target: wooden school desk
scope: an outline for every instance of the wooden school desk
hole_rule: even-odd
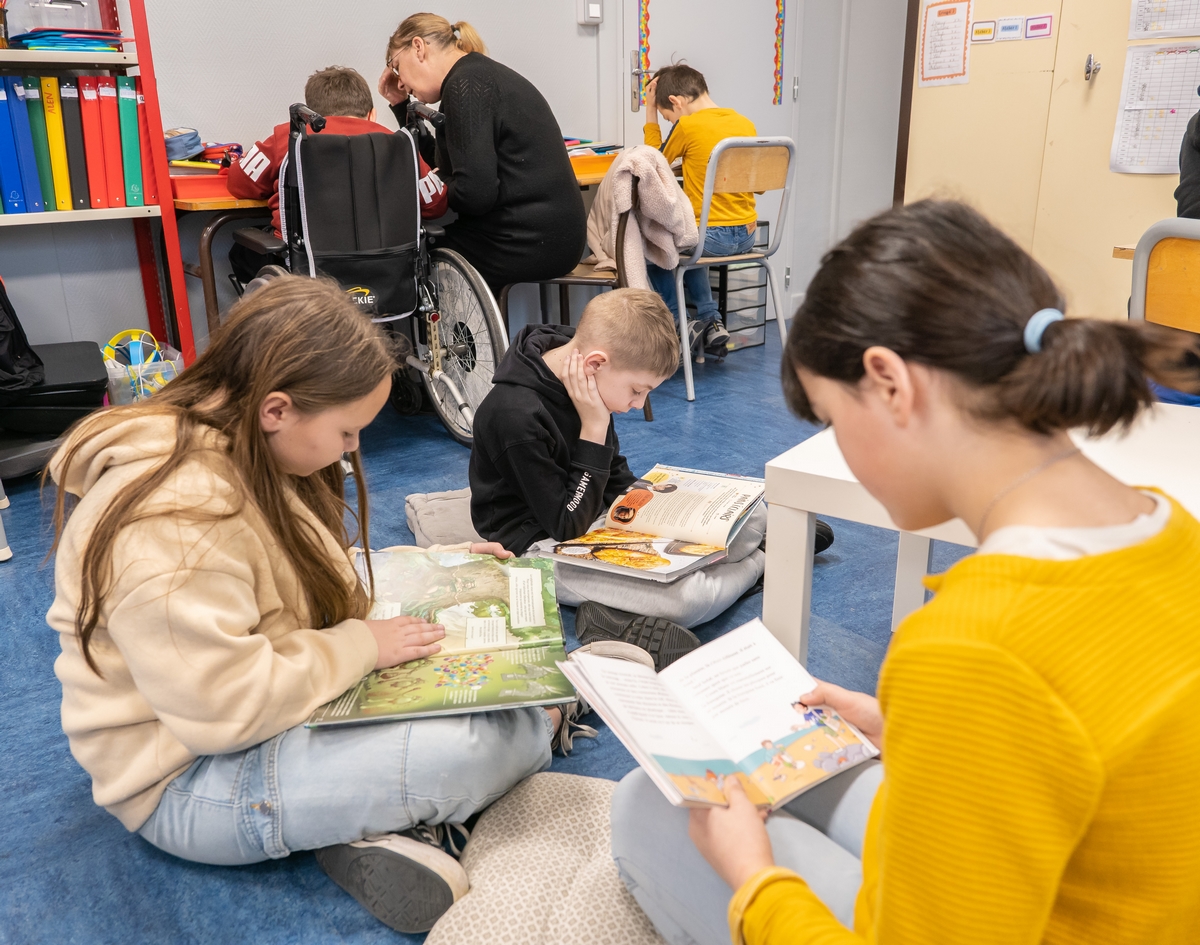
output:
[[[832,430],[826,429],[766,464],[766,497],[768,504],[768,544],[764,583],[763,622],[801,662],[807,662],[809,622],[812,598],[814,527],[817,514],[899,531],[882,505],[855,479],[841,454]],[[1115,433],[1094,440],[1072,433],[1083,454],[1116,478],[1131,485],[1160,487],[1194,516],[1200,515],[1200,408],[1160,404],[1142,416],[1127,436]],[[932,538],[975,548],[975,536],[960,519],[914,533],[900,531],[892,620],[893,631],[903,618],[923,605],[926,592],[921,581],[928,572]]]

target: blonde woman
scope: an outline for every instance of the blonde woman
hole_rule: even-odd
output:
[[[417,13],[403,20],[388,42],[386,66],[379,81],[379,91],[392,105],[402,126],[410,93],[423,103],[439,103],[446,123],[437,136],[436,167],[449,192],[449,207],[459,215],[437,244],[464,254],[497,294],[505,284],[555,278],[572,270],[582,257],[586,241],[586,213],[558,123],[543,96],[526,78],[487,56],[485,44],[472,26],[429,13]]]

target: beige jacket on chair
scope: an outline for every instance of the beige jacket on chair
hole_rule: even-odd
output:
[[[652,146],[640,145],[625,151],[617,158],[600,184],[586,224],[588,243],[597,260],[595,268],[601,271],[616,271],[616,237],[620,215],[633,207],[634,182],[636,178],[638,203],[635,226],[627,226],[624,264],[629,288],[650,288],[645,265],[646,260],[665,269],[673,269],[678,266],[681,253],[691,253],[698,240],[698,232],[692,207],[662,154]]]

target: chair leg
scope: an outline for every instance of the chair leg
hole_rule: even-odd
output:
[[[501,313],[506,335],[511,334],[509,328],[508,305],[509,294],[513,284],[506,284],[501,290],[498,301],[498,305]]]
[[[765,269],[775,311],[778,329],[782,347],[786,347],[787,337],[787,332],[785,312],[782,305],[778,287],[773,277],[771,268],[767,259],[763,263]]]
[[[687,322],[683,280],[684,271],[683,267],[678,267],[675,272],[681,351],[685,377],[686,400],[690,402],[695,400],[695,394],[689,334]]]
[[[549,324],[550,292],[550,285],[543,283],[539,283],[540,320],[542,324]]]
[[[649,393],[648,392],[645,400],[643,408],[644,421],[653,423],[654,419]]]
[[[570,326],[571,322],[569,290],[570,286],[564,283],[559,286],[560,325],[565,326]]]
[[[8,544],[2,519],[0,521],[0,561],[4,561],[9,560],[12,556],[12,552]],[[0,508],[7,508],[9,504],[7,497],[5,496],[2,484],[0,484]]]

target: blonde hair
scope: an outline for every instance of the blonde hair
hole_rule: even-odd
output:
[[[148,502],[159,487],[187,461],[217,462],[230,482],[241,487],[232,510],[215,518],[229,518],[250,505],[264,518],[306,594],[310,621],[318,629],[367,614],[373,594],[373,577],[367,557],[369,591],[356,580],[348,581],[326,552],[319,535],[292,510],[290,495],[294,494],[347,550],[356,538],[369,549],[367,490],[358,452],[349,455],[357,492],[357,535],[352,538],[345,525],[344,473],[338,462],[303,478],[281,472],[259,425],[258,408],[271,391],[288,392],[299,412],[312,414],[365,397],[396,369],[392,346],[384,332],[368,320],[333,281],[284,275],[236,304],[204,353],[183,373],[148,400],[95,413],[76,424],[57,459],[57,482],[64,482],[86,441],[126,420],[153,414],[174,419],[177,445],[164,461],[135,480],[104,510],[86,542],[81,561],[81,595],[75,622],[85,660],[98,673],[89,646],[113,579],[113,544],[124,527],[162,513]],[[54,518],[56,548],[67,517],[64,488],[56,490]],[[207,429],[223,433],[226,445],[219,458],[204,443]],[[180,507],[177,513],[204,518],[199,511]]]
[[[430,13],[416,13],[403,20],[389,39],[386,58],[390,62],[396,51],[411,45],[413,39],[420,37],[427,43],[440,49],[453,46],[465,53],[477,52],[487,56],[487,48],[476,29],[464,20],[452,24],[442,16]]]
[[[575,337],[580,348],[604,350],[617,369],[644,370],[658,377],[670,377],[678,367],[680,358],[680,343],[673,317],[658,293],[644,289],[621,288],[596,296],[584,309]]]

